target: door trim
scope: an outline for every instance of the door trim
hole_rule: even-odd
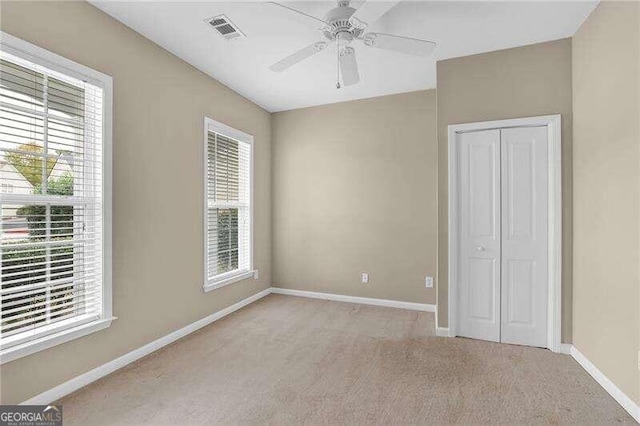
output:
[[[552,115],[462,124],[448,126],[448,317],[449,337],[457,336],[457,280],[459,233],[458,224],[459,190],[457,159],[458,153],[457,134],[474,131],[520,127],[546,126],[548,130],[548,292],[548,315],[547,348],[554,352],[559,352],[561,343],[561,313],[562,301],[561,297],[562,283],[561,271],[562,261],[562,213],[561,172],[561,114]]]

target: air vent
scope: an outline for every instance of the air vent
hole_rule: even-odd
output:
[[[225,39],[229,40],[240,37],[247,37],[244,33],[224,15],[220,15],[215,17],[207,19],[205,22],[209,25],[220,35]]]

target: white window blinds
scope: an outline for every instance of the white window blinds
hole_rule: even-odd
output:
[[[251,270],[251,167],[252,141],[241,137],[235,138],[223,132],[225,126],[210,125],[207,130],[206,143],[206,215],[205,219],[206,229],[206,275],[208,283],[214,283]]]
[[[0,65],[0,302],[0,349],[4,350],[110,316],[110,300],[105,293],[103,263],[103,180],[104,88],[2,51]]]

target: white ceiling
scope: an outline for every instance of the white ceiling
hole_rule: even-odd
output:
[[[456,57],[570,37],[597,5],[597,1],[470,1],[404,1],[393,8],[373,25],[370,30],[435,41],[439,44],[432,58],[421,58],[355,45],[361,77],[359,85],[339,89],[335,88],[336,70],[335,49],[329,48],[282,73],[271,72],[268,67],[290,53],[321,39],[320,33],[304,19],[299,19],[277,7],[260,2],[234,1],[167,2],[163,1],[108,1],[92,0],[94,5],[184,60],[271,112],[436,87],[436,60]],[[226,41],[207,25],[203,20],[225,13],[248,37]],[[283,3],[321,18],[336,3],[331,1],[297,1]],[[362,1],[353,1],[352,6],[357,7]]]

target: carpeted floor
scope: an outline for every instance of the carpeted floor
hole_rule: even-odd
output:
[[[275,295],[271,295],[91,385],[62,400],[65,424],[236,424],[240,423],[305,424],[381,423],[388,424],[460,423],[475,424],[569,423],[590,424],[634,423],[632,419],[572,358],[545,350],[457,338],[434,337],[434,316],[430,313]]]

